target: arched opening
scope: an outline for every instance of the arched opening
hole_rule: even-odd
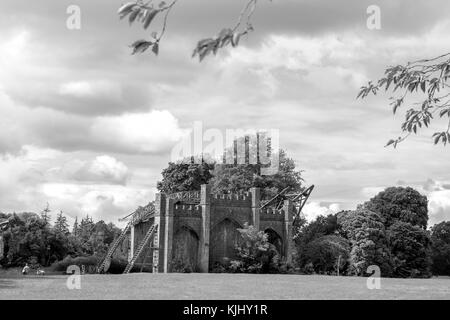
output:
[[[187,227],[181,227],[175,234],[173,238],[173,253],[172,268],[172,272],[193,272],[197,271],[198,259],[199,236],[191,229]]]
[[[280,256],[284,256],[283,243],[282,239],[277,232],[270,228],[269,228],[265,230],[265,233],[268,234],[268,241],[275,246],[276,249]]]
[[[211,232],[210,243],[210,249],[209,262],[210,268],[214,268],[218,264],[224,265],[228,263],[231,259],[235,258],[236,254],[236,247],[239,243],[241,239],[241,235],[237,229],[242,227],[238,223],[229,219],[225,219],[214,227]]]

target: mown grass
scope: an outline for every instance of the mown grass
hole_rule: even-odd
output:
[[[29,276],[15,276],[5,277],[0,274],[0,299],[201,299],[352,299],[450,299],[450,278],[414,279],[381,279],[381,290],[368,290],[366,283],[367,278],[299,275],[258,275],[236,274],[147,274],[134,273],[126,275],[85,275],[81,277],[81,290],[69,290],[66,285],[68,277],[63,275]]]

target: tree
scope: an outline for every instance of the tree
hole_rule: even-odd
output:
[[[258,230],[253,226],[249,225],[246,223],[242,229],[238,229],[242,238],[240,242],[236,247],[236,259],[231,261],[230,270],[234,272],[251,273],[266,273],[278,271],[279,256],[275,246],[269,242],[269,237],[267,233]]]
[[[312,271],[310,269],[314,270],[315,273],[324,274],[337,274],[337,272],[345,271],[350,257],[350,244],[348,240],[338,235],[326,235],[314,239],[305,245],[299,258],[299,266],[305,271]]]
[[[95,225],[92,219],[88,216],[85,217],[87,218],[83,218],[80,223],[79,232],[79,240],[81,245],[81,249],[83,253],[88,254],[93,254],[94,250],[93,245],[92,247],[91,237],[94,230]]]
[[[212,176],[211,172],[214,168],[214,164],[210,164],[204,161],[200,163],[194,163],[193,159],[186,159],[177,163],[169,162],[168,168],[165,168],[162,172],[163,179],[157,183],[157,188],[160,192],[169,193],[194,190],[200,190],[200,185],[208,183]]]
[[[430,239],[427,231],[419,227],[406,222],[396,221],[387,231],[388,241],[394,268],[394,276],[409,278],[410,277],[428,277],[431,275],[430,271],[431,261],[429,253],[430,247]]]
[[[304,271],[308,273],[313,271],[318,272],[320,271],[314,267],[311,248],[309,245],[316,240],[325,236],[338,234],[337,215],[330,215],[326,216],[318,216],[315,220],[308,223],[305,220],[300,226],[295,226],[297,230],[294,235],[294,239],[296,247],[296,261],[299,267]],[[312,246],[316,248],[316,245]]]
[[[450,221],[442,222],[432,227],[431,232],[431,248],[432,268],[433,274],[440,275],[450,275]]]
[[[342,234],[351,242],[350,263],[350,273],[358,275],[365,275],[369,266],[375,265],[380,268],[382,276],[390,276],[392,273],[392,264],[387,240],[386,231],[383,223],[384,221],[380,214],[361,207],[354,211],[348,211],[338,214],[338,222],[342,228]]]
[[[49,224],[51,219],[50,214],[51,211],[49,207],[49,202],[48,204],[47,202],[46,207],[41,213],[41,217],[46,224]]]
[[[118,235],[122,231],[112,223],[106,224],[103,220],[99,220],[101,221],[96,222],[92,230],[91,234],[89,238],[89,242],[91,245],[94,254],[97,255],[97,254],[104,255],[108,249],[109,246]]]
[[[2,265],[11,266],[20,266],[25,263],[38,264],[45,266],[57,261],[64,259],[67,255],[80,256],[92,255],[94,253],[101,253],[107,249],[114,239],[121,231],[112,223],[107,224],[102,221],[94,223],[91,217],[87,217],[82,220],[79,228],[75,228],[78,234],[77,238],[69,232],[66,218],[61,211],[58,215],[54,226],[52,227],[38,214],[30,212],[7,214],[1,214],[1,217],[7,219],[7,225],[3,226],[4,254],[0,259]]]
[[[435,118],[440,118],[445,120],[446,124],[442,131],[435,132],[433,135],[434,144],[442,143],[445,145],[450,142],[450,95],[448,82],[450,75],[450,52],[431,59],[425,59],[407,63],[406,65],[400,65],[388,67],[385,71],[385,76],[378,80],[377,83],[369,82],[367,86],[362,86],[357,98],[365,98],[370,94],[376,95],[378,91],[383,90],[387,93],[390,89],[395,95],[390,98],[394,115],[402,106],[407,105],[408,109],[405,114],[405,119],[401,126],[402,135],[397,138],[391,140],[386,144],[396,147],[401,142],[408,138],[412,134],[418,134],[421,128],[429,127]]]
[[[67,217],[64,216],[62,211],[60,211],[60,212],[57,216],[54,226],[54,229],[57,234],[60,234],[65,235],[69,234],[69,230],[67,221]]]
[[[422,195],[417,191],[410,187],[391,187],[386,189],[365,203],[365,207],[369,210],[378,212],[384,220],[385,227],[388,228],[393,224],[398,221],[410,223],[415,226],[418,226],[426,230],[428,218],[428,202],[427,197]]]
[[[79,228],[78,221],[78,217],[76,217],[75,220],[74,225],[73,223],[72,234],[75,238],[76,237],[79,235]]]
[[[161,16],[161,26],[159,32],[155,31],[151,32],[151,38],[146,40],[144,39],[135,41],[131,46],[133,50],[131,54],[141,53],[150,48],[155,55],[159,54],[160,42],[165,33],[169,14],[176,4],[178,0],[173,0],[169,3],[162,1],[149,1],[145,3],[141,0],[138,0],[133,2],[129,2],[121,6],[118,10],[119,17],[122,19],[128,16],[129,23],[140,22],[146,31],[158,17]],[[231,28],[224,28],[214,37],[200,40],[195,48],[193,52],[193,57],[198,56],[201,62],[205,57],[211,53],[215,55],[219,49],[229,45],[235,47],[239,44],[241,37],[254,30],[251,22],[251,18],[256,8],[257,0],[247,0],[246,4],[240,14],[237,23]]]
[[[296,170],[294,159],[289,158],[284,150],[279,150],[279,169],[277,173],[273,175],[261,175],[261,164],[242,164],[238,165],[228,164],[216,165],[214,169],[213,176],[211,183],[213,192],[219,193],[236,192],[240,190],[247,190],[252,187],[258,187],[262,189],[262,198],[268,198],[272,197],[287,187],[290,187],[290,192],[301,192],[303,180],[301,176],[301,171]]]

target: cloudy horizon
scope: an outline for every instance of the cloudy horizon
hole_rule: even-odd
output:
[[[201,121],[205,129],[216,128],[220,130],[274,128],[280,130],[280,145],[296,163],[308,185],[313,183],[316,187],[304,211],[308,218],[355,207],[388,186],[412,186],[429,198],[430,225],[450,218],[450,173],[445,164],[450,160],[448,148],[432,145],[431,130],[405,141],[397,149],[383,148],[390,138],[398,136],[402,116],[393,116],[387,94],[356,101],[356,96],[361,86],[382,76],[386,66],[440,55],[448,51],[450,19],[446,13],[450,3],[443,0],[420,1],[413,4],[405,0],[363,1],[359,0],[321,1],[294,0],[260,1],[253,20],[255,31],[242,40],[238,48],[223,51],[201,63],[190,56],[197,41],[235,23],[244,1],[180,1],[171,14],[166,35],[162,41],[158,58],[149,53],[130,55],[129,44],[148,35],[140,28],[119,20],[116,12],[123,0],[38,1],[3,0],[0,10],[0,212],[42,211],[48,201],[54,214],[61,210],[72,219],[88,214],[94,218],[113,222],[152,200],[163,169],[170,160],[170,150],[193,126],[196,121]],[[382,30],[368,30],[366,7],[376,3],[381,9]],[[68,30],[66,8],[73,3],[81,8],[81,30]]]

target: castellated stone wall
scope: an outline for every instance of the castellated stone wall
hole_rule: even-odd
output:
[[[154,222],[158,224],[157,243],[159,249],[154,249],[152,257],[141,257],[139,262],[146,258],[146,264],[153,260],[158,267],[153,271],[162,272],[178,271],[179,265],[188,266],[192,272],[209,272],[218,263],[223,263],[234,258],[235,247],[240,239],[238,229],[243,227],[246,222],[269,234],[269,240],[274,244],[281,255],[289,261],[292,253],[292,233],[293,207],[290,201],[286,201],[282,210],[275,210],[271,208],[260,209],[260,192],[259,188],[253,188],[248,192],[222,195],[212,194],[209,185],[202,185],[200,195],[199,204],[185,203],[181,200],[173,199],[169,196],[162,194],[157,194],[155,215],[149,221],[136,225],[131,232],[131,246],[136,249],[146,232]]]

